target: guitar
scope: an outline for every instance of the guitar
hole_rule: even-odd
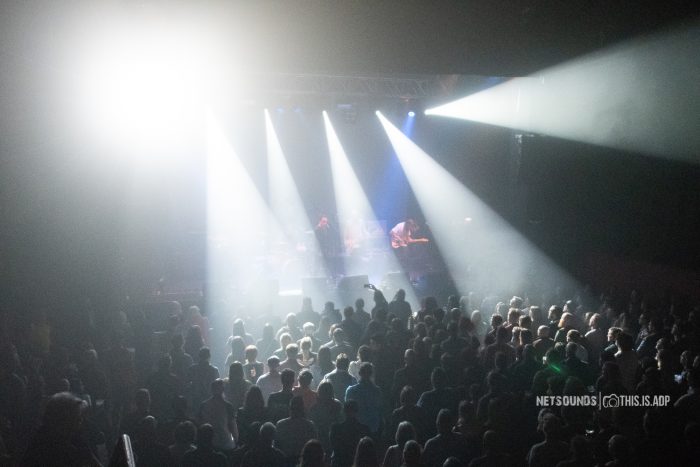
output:
[[[397,235],[392,235],[391,242],[391,247],[394,249],[404,248],[409,246],[410,244],[419,243],[428,243],[430,240],[427,238],[418,238],[414,239],[409,237],[405,239]]]

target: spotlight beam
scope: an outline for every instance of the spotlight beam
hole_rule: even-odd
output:
[[[467,294],[477,279],[481,285],[507,287],[517,290],[526,285],[535,267],[539,273],[571,281],[570,277],[445,169],[436,162],[379,112],[376,112],[403,168],[434,236],[439,249],[461,294]],[[475,280],[473,273],[483,274]]]
[[[319,251],[315,236],[308,237],[306,233],[314,229],[305,209],[295,181],[293,177],[269,113],[265,108],[266,135],[267,143],[268,181],[270,206],[274,217],[278,220],[282,230],[270,232],[269,238],[273,241],[283,241],[289,247],[297,248],[299,246],[309,247],[314,251]],[[311,270],[306,269],[302,272],[307,276],[313,275]]]
[[[336,203],[340,219],[347,221],[352,220],[376,222],[377,218],[336,133],[328,114],[324,111],[323,116],[328,144]],[[358,273],[366,272],[367,265],[360,261],[354,262],[351,256],[346,263],[346,269],[350,271],[354,270]],[[414,309],[419,303],[409,283],[403,287],[406,292],[408,301],[412,303]],[[388,267],[390,271],[401,271],[399,263],[392,251],[388,257]]]
[[[207,124],[207,223],[208,245],[208,280],[219,290],[212,290],[212,294],[222,297],[224,284],[231,284],[246,291],[257,280],[267,277],[267,263],[263,260],[267,255],[267,244],[266,233],[270,230],[279,228],[279,224],[271,212],[229,141],[218,121],[210,113]]]
[[[425,114],[475,121],[646,154],[697,162],[700,151],[700,126],[696,111],[700,106],[700,61],[696,58],[700,46],[700,28],[696,23],[689,27],[642,40],[636,40],[547,69],[527,78],[514,79],[480,92],[428,110]]]

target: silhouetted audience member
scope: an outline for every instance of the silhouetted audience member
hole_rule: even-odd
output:
[[[497,432],[488,429],[483,436],[483,454],[481,457],[474,459],[469,463],[469,467],[499,467],[513,465],[513,459],[508,455],[504,451],[500,437]]]
[[[131,438],[135,436],[138,423],[147,416],[151,415],[150,407],[151,405],[151,399],[149,391],[145,388],[141,388],[136,393],[134,400],[134,407],[126,414],[122,420],[120,432],[129,435]]]
[[[214,431],[214,436],[212,443],[214,448],[225,453],[232,450],[236,447],[236,440],[238,437],[238,432],[236,422],[236,411],[233,405],[224,398],[224,383],[220,378],[211,383],[210,387],[211,397],[206,400],[200,405],[198,419],[199,423],[210,425]]]
[[[620,467],[636,465],[632,455],[632,447],[627,437],[623,435],[617,434],[611,437],[608,444],[610,453],[612,460],[604,465],[607,467]]]
[[[342,421],[342,403],[334,398],[332,383],[325,381],[318,386],[318,396],[315,403],[309,410],[309,419],[314,422],[318,432],[319,438],[324,450],[329,454],[331,453],[331,447],[329,435],[331,426],[336,423]]]
[[[292,465],[296,465],[302,450],[307,441],[318,438],[317,431],[315,426],[312,421],[308,420],[305,415],[303,398],[299,396],[296,396],[291,399],[289,409],[290,417],[283,419],[276,423],[277,433],[275,439],[275,446],[282,451],[288,464]]]
[[[559,462],[566,459],[569,453],[569,446],[558,438],[561,431],[561,423],[559,418],[552,414],[549,414],[544,417],[542,428],[545,438],[543,442],[533,445],[528,455],[528,467],[543,467],[555,465]]]
[[[182,463],[182,467],[227,467],[227,459],[225,455],[215,450],[213,445],[214,431],[212,425],[204,424],[197,429],[197,439],[196,448],[187,452],[183,457]]]
[[[310,388],[313,378],[311,371],[305,369],[301,371],[298,380],[298,386],[293,388],[292,394],[303,398],[305,411],[307,411],[315,404],[318,397],[317,392]]]
[[[239,362],[234,362],[229,366],[228,378],[224,379],[225,395],[227,401],[231,403],[236,409],[242,406],[246,394],[252,385],[252,383],[245,378],[243,365]]]
[[[258,352],[257,346],[250,345],[245,348],[245,363],[243,366],[245,377],[250,383],[255,384],[259,378],[264,372],[264,364],[258,361],[257,362]]]
[[[264,400],[267,401],[270,395],[281,390],[282,388],[281,375],[279,371],[279,359],[275,356],[270,356],[267,361],[268,369],[269,371],[261,376],[256,383],[260,389]]]
[[[345,419],[343,422],[332,424],[329,436],[332,448],[331,463],[331,467],[347,467],[351,466],[354,458],[356,447],[362,437],[367,436],[370,431],[367,426],[359,422],[357,417],[358,411],[358,403],[354,400],[347,400],[344,405],[344,411]]]
[[[345,402],[345,395],[347,388],[356,384],[357,384],[357,380],[348,373],[349,363],[348,357],[344,354],[340,354],[336,360],[336,366],[334,370],[324,376],[324,381],[331,382],[334,392],[335,398],[342,402]]]
[[[270,395],[268,399],[268,416],[273,423],[276,423],[280,420],[289,416],[289,412],[290,402],[293,396],[293,389],[295,376],[294,371],[285,368],[280,375],[282,386],[281,390]]]
[[[403,462],[400,467],[423,467],[421,447],[417,441],[411,440],[405,444],[402,455],[403,457]]]
[[[436,420],[437,416],[441,409],[447,409],[454,413],[456,412],[458,404],[458,397],[454,390],[448,387],[447,374],[443,368],[439,367],[433,369],[430,379],[433,389],[422,394],[419,399],[417,405],[425,410],[430,420]]]
[[[375,442],[369,437],[363,437],[357,445],[354,460],[352,466],[355,467],[379,467],[377,451]]]
[[[299,467],[326,467],[325,458],[325,452],[319,440],[313,439],[307,441],[302,450]]]
[[[270,422],[266,422],[260,427],[257,441],[242,458],[241,467],[257,467],[261,466],[278,467],[283,467],[285,464],[285,456],[283,452],[277,448],[273,446],[277,431],[274,425]]]
[[[206,347],[201,347],[198,352],[198,362],[190,367],[188,371],[188,389],[190,397],[190,406],[196,410],[202,402],[210,396],[210,386],[213,381],[219,378],[219,373],[218,369],[210,364],[211,354],[210,349]]]
[[[372,363],[364,363],[360,369],[360,381],[355,385],[348,387],[345,397],[346,400],[353,400],[357,402],[358,411],[356,416],[360,422],[368,427],[372,436],[378,437],[382,426],[383,402],[383,395],[379,388],[372,380],[374,369]]]
[[[92,453],[86,443],[79,438],[79,434],[82,418],[81,414],[84,409],[84,402],[71,394],[63,392],[51,396],[46,403],[41,424],[31,439],[25,454],[21,462],[23,466],[34,467],[55,466],[59,467],[82,466],[100,466],[99,462]]]
[[[158,360],[158,369],[149,378],[147,385],[151,398],[151,410],[154,416],[159,420],[166,420],[173,417],[172,404],[174,400],[178,395],[183,394],[183,384],[176,375],[172,373],[171,369],[172,361],[170,355],[165,355]]]
[[[196,436],[196,428],[194,424],[188,420],[177,425],[174,432],[174,444],[170,445],[168,449],[174,466],[181,465],[184,455],[189,451],[197,448],[194,444]]]
[[[156,428],[157,424],[156,419],[152,416],[147,416],[138,423],[135,438],[131,441],[137,460],[139,466],[150,467],[161,467],[173,463],[168,447],[158,442],[156,435]]]
[[[468,445],[463,437],[452,431],[455,422],[454,417],[448,409],[441,409],[438,415],[436,423],[437,427],[437,435],[426,442],[422,460],[427,467],[440,467],[448,457],[455,457],[460,460],[463,464],[467,464],[474,458],[478,452],[478,446]]]
[[[588,443],[588,441],[584,436],[576,435],[571,439],[570,446],[571,454],[570,459],[557,463],[555,467],[594,467],[595,462],[592,451]]]
[[[427,388],[426,382],[427,378],[427,374],[423,366],[418,364],[417,356],[415,350],[411,349],[406,349],[404,353],[404,366],[398,369],[394,374],[392,385],[392,405],[395,407],[399,405],[400,393],[405,386],[411,386],[417,391],[421,393]]]
[[[399,423],[394,439],[396,443],[388,448],[385,454],[383,464],[382,462],[383,467],[400,467],[403,463],[403,451],[405,446],[408,441],[413,440],[415,441],[417,437],[415,429],[410,422],[404,422]]]
[[[240,439],[245,440],[249,438],[249,431],[254,423],[258,422],[258,426],[268,421],[267,412],[261,389],[254,385],[247,391],[244,401],[243,406],[237,409],[236,420]]]

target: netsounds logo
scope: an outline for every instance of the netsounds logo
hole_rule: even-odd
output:
[[[536,404],[541,407],[586,407],[591,406],[595,407],[599,406],[599,396],[594,395],[578,396],[572,396],[559,395],[555,396],[537,396]]]
[[[599,409],[607,408],[630,407],[667,407],[670,403],[670,396],[666,395],[622,395],[612,394],[603,396],[600,392],[596,395],[574,396],[556,395],[558,396],[536,396],[536,405],[540,407],[595,407]]]

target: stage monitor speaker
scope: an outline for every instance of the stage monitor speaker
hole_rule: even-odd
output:
[[[337,305],[341,307],[354,305],[354,301],[358,298],[363,297],[365,293],[364,285],[369,283],[369,279],[367,275],[354,275],[352,276],[346,276],[341,279],[338,284],[337,290],[342,303]]]

